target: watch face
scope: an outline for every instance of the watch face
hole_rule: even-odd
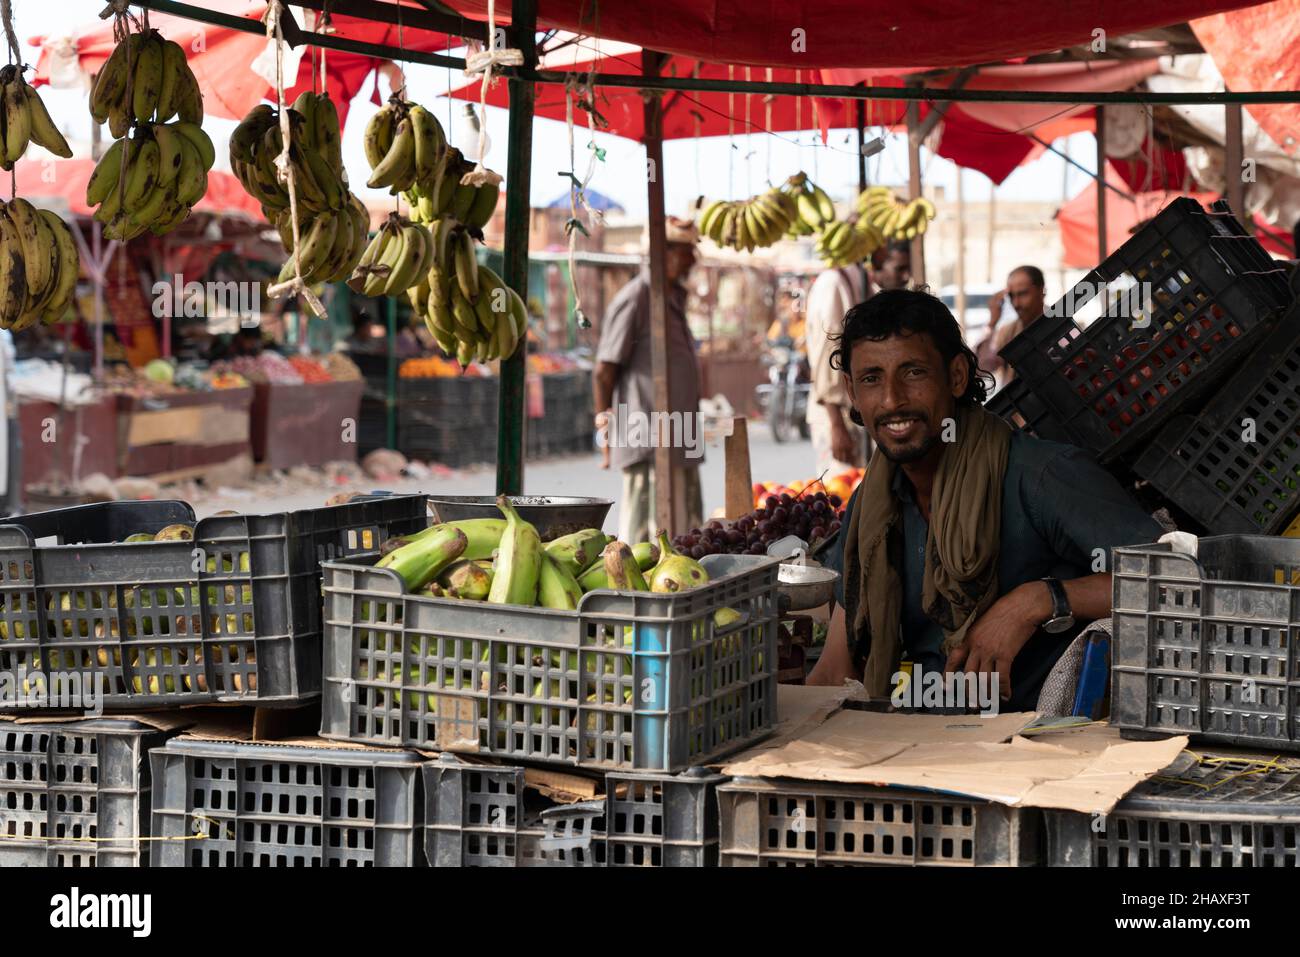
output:
[[[1050,619],[1041,626],[1049,633],[1056,634],[1062,633],[1070,629],[1075,623],[1074,617],[1069,616]]]

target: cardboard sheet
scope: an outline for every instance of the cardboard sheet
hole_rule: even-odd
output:
[[[1029,737],[1018,735],[1035,718],[1032,713],[1005,714],[991,718],[896,714],[841,710],[820,724],[774,747],[749,749],[723,766],[727,775],[921,788],[961,794],[1005,804],[1106,813],[1133,787],[1170,764],[1186,746],[1186,736],[1155,742],[1124,741],[1117,730],[1101,724],[1036,733]]]

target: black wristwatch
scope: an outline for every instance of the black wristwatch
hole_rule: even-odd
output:
[[[1075,620],[1070,607],[1066,591],[1062,583],[1056,578],[1046,577],[1041,580],[1047,585],[1053,604],[1053,610],[1051,616],[1040,626],[1047,632],[1053,634],[1059,634],[1067,631],[1075,625]]]

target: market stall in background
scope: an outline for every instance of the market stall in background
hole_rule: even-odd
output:
[[[1186,0],[1172,13],[1114,9],[1115,54],[1100,80],[1070,61],[1092,12],[1016,2],[1003,18],[1024,24],[1032,49],[1003,29],[932,31],[923,11],[895,10],[902,32],[872,30],[874,9],[846,23],[843,8],[809,13],[807,27],[823,45],[815,84],[771,37],[774,13],[723,3],[725,35],[684,0],[602,6],[607,39],[644,42],[602,68],[612,114],[661,168],[663,136],[700,130],[688,89],[715,105],[734,96],[817,100],[854,112],[864,163],[867,122],[849,100],[879,106],[882,133],[902,124],[909,143],[909,186],[866,183],[837,203],[807,170],[786,170],[753,194],[701,199],[694,212],[705,245],[686,308],[703,356],[710,418],[724,423],[725,506],[691,528],[666,447],[655,446],[654,534],[611,536],[613,499],[524,488],[528,457],[591,452],[593,317],[642,259],[628,249],[576,250],[578,183],[559,213],[565,249],[529,250],[558,215],[530,210],[531,128],[545,89],[593,95],[594,77],[538,68],[537,29],[581,28],[584,5],[513,0],[508,29],[421,5],[320,2],[357,22],[304,28],[287,5],[228,0],[205,7],[155,2],[259,40],[338,48],[505,76],[497,90],[511,108],[505,191],[480,137],[474,162],[425,105],[394,94],[366,124],[366,168],[343,170],[341,109],[323,82],[246,85],[228,146],[233,177],[255,205],[242,232],[197,210],[215,148],[204,129],[202,83],[163,23],[113,8],[112,42],[102,39],[88,107],[113,135],[86,184],[90,224],[12,197],[0,219],[6,327],[56,332],[58,363],[17,367],[43,431],[56,419],[46,470],[58,479],[108,461],[117,474],[181,477],[327,464],[373,442],[416,456],[498,467],[476,493],[347,491],[311,508],[203,515],[185,500],[119,500],[10,516],[0,530],[11,573],[0,609],[0,674],[53,709],[46,672],[94,675],[108,718],[20,724],[2,736],[9,766],[55,768],[2,781],[0,863],[114,866],[1096,866],[1296,864],[1300,772],[1300,738],[1294,646],[1300,597],[1300,408],[1295,401],[1300,331],[1294,272],[1251,233],[1241,183],[1209,207],[1182,195],[1154,205],[1112,246],[1107,217],[1107,113],[1156,71],[1155,54],[1187,50],[1190,18],[1233,5]],[[916,279],[925,282],[927,232],[945,213],[922,189],[921,145],[942,121],[940,150],[1005,178],[1058,120],[1090,121],[1097,134],[1097,253],[1090,273],[1000,351],[1017,376],[987,404],[1016,428],[1084,447],[1181,537],[1114,549],[1112,615],[1080,633],[1037,710],[956,721],[857,685],[803,686],[826,636],[839,574],[824,561],[845,530],[847,502],[869,473],[854,468],[780,482],[750,473],[754,363],[796,270],[765,250],[794,248],[812,270],[859,264],[887,242],[910,243]],[[216,282],[238,273],[271,303],[254,327],[231,308],[186,323],[184,286],[164,322],[142,321],[153,282],[191,270]],[[652,387],[667,397],[664,181],[648,177]],[[1233,92],[1224,106],[1226,167],[1241,159],[1241,107],[1253,94]],[[393,207],[369,209],[352,191],[361,179],[396,196]],[[90,285],[91,362],[71,358]],[[822,126],[784,102],[766,130]],[[676,70],[674,60],[721,53],[740,61]],[[1007,59],[1006,74],[935,67]],[[997,149],[975,149],[990,127],[1016,132]],[[5,163],[30,163],[5,127]],[[128,57],[145,81],[126,104]],[[341,99],[361,89],[355,74],[331,87]],[[488,44],[444,55],[456,36]],[[95,776],[78,772],[89,753],[105,762]],[[477,0],[452,0],[456,11],[481,16]],[[74,824],[49,827],[51,805]]]

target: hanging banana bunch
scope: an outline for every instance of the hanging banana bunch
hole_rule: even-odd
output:
[[[835,220],[835,212],[834,205],[828,194],[809,180],[806,174],[801,171],[788,178],[781,191],[794,203],[797,214],[792,220],[786,236],[793,238],[812,235],[819,232]]]
[[[26,150],[29,142],[33,142],[59,157],[71,158],[72,151],[65,139],[54,124],[43,102],[33,87],[26,83],[19,66],[7,65],[0,69],[0,167],[9,172]]]
[[[276,281],[283,283],[295,276],[298,267],[306,284],[343,281],[352,275],[366,247],[369,230],[369,215],[363,203],[349,189],[342,159],[341,138],[337,109],[328,95],[304,91],[288,109],[290,132],[289,162],[293,167],[299,210],[299,233],[301,246],[295,268],[292,220],[287,183],[280,180],[275,162],[284,150],[278,110],[264,103],[254,107],[235,129],[230,138],[230,165],[248,193],[261,203],[264,216],[277,230],[288,257]]]
[[[921,196],[906,203],[898,199],[888,187],[872,186],[860,193],[855,201],[855,207],[860,217],[879,230],[887,240],[910,240],[925,233],[929,222],[936,214],[936,209],[931,201]]]
[[[94,81],[89,110],[98,123],[107,120],[115,143],[102,155],[87,185],[87,205],[98,206],[93,218],[105,225],[104,236],[124,242],[148,230],[159,236],[168,233],[187,218],[193,206],[207,193],[208,173],[215,161],[215,147],[200,125],[204,116],[201,92],[180,45],[153,31],[132,34],[116,46]],[[128,103],[128,70],[132,70]]]
[[[860,216],[851,220],[838,220],[828,225],[818,234],[814,244],[815,251],[827,266],[834,268],[855,264],[866,260],[886,242],[883,234]]]
[[[521,297],[490,268],[477,263],[473,238],[466,227],[445,216],[429,226],[432,256],[422,282],[410,290],[409,295],[414,311],[423,318],[430,332],[446,355],[455,357],[463,369],[473,362],[507,358],[513,355],[527,331],[527,309]]]
[[[17,331],[27,328],[39,321],[52,324],[61,318],[72,301],[80,268],[78,252],[71,229],[63,220],[51,211],[37,208],[24,199],[16,198],[7,203],[0,202],[0,328]]]
[[[748,252],[756,248],[771,246],[785,235],[798,214],[793,200],[776,187],[743,201],[714,201],[705,206],[699,220],[700,233],[707,236],[720,246]]]
[[[429,229],[396,213],[391,213],[365,248],[347,283],[352,290],[367,296],[398,296],[421,282],[433,259],[433,238]]]

